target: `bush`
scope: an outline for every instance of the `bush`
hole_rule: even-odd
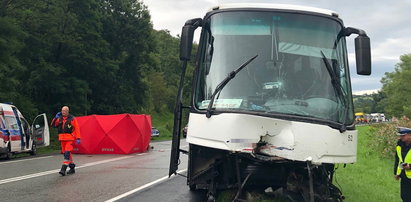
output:
[[[398,139],[396,134],[397,132],[396,127],[401,126],[406,127],[410,127],[411,129],[411,121],[407,120],[398,120],[400,121],[389,123],[385,123],[372,125],[371,124],[370,129],[366,134],[366,135],[371,137],[370,140],[370,146],[374,148],[376,152],[381,152],[381,157],[386,158],[384,157],[392,158],[396,150],[395,149]]]

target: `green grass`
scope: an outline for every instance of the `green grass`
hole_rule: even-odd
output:
[[[152,141],[156,141],[171,140],[172,138],[172,133],[174,121],[174,115],[171,113],[166,113],[164,114],[151,114],[152,126],[157,128],[160,132],[160,136],[158,137],[152,137],[151,139]]]
[[[151,114],[152,124],[152,126],[157,128],[160,132],[160,136],[158,137],[152,137],[151,140],[154,141],[158,141],[171,140],[172,138],[172,134],[174,122],[174,114],[172,113],[164,113],[160,114]],[[188,111],[183,111],[183,118],[181,126],[182,130],[186,124],[187,120],[186,121],[188,113],[184,113]],[[183,138],[182,136],[182,132],[180,131],[181,138]]]
[[[341,164],[336,172],[336,181],[334,180],[335,185],[337,181],[342,190],[347,202],[378,201],[384,202],[388,201],[392,202],[401,201],[399,193],[399,182],[393,179],[394,150],[393,153],[392,158],[385,158],[381,157],[380,153],[373,148],[369,146],[371,138],[373,138],[373,134],[368,133],[369,126],[359,126],[357,129],[359,134],[357,158],[357,163],[347,165],[344,169]]]

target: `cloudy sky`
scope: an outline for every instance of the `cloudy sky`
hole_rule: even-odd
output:
[[[366,31],[371,40],[372,68],[372,76],[362,76],[356,75],[354,53],[354,41],[355,35],[350,36],[347,40],[353,90],[356,94],[366,91],[374,91],[380,89],[382,85],[380,81],[385,72],[390,72],[394,71],[395,65],[400,62],[399,57],[404,54],[411,54],[411,26],[409,21],[411,18],[411,0],[398,0],[394,1],[376,0],[346,0],[342,1],[332,0],[289,0],[285,1],[275,0],[141,0],[147,5],[150,12],[154,28],[158,30],[164,29],[169,30],[174,37],[181,32],[181,28],[187,20],[192,18],[203,17],[209,8],[222,3],[237,3],[248,2],[293,4],[323,8],[336,11],[343,20],[345,25],[362,29]]]

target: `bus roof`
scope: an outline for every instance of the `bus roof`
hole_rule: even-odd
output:
[[[210,11],[214,10],[225,9],[247,8],[251,8],[272,9],[277,9],[295,11],[305,11],[324,14],[338,17],[337,13],[331,10],[324,9],[312,7],[295,5],[283,4],[278,4],[258,3],[232,3],[230,4],[222,4],[214,7],[210,9]]]

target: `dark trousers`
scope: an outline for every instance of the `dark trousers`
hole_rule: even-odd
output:
[[[401,181],[401,197],[403,201],[404,202],[411,202],[411,181],[410,179],[406,179],[402,178]]]

